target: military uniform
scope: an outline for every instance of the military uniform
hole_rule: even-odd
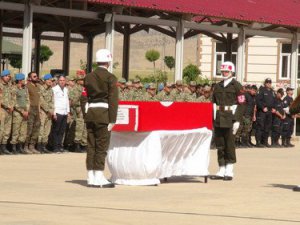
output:
[[[256,131],[255,135],[256,141],[258,147],[262,147],[262,145],[269,147],[268,140],[269,134],[271,130],[272,122],[272,109],[274,105],[275,97],[274,91],[273,90],[266,87],[260,87],[259,92],[256,97],[257,109]],[[266,112],[263,112],[264,108],[268,108]]]
[[[274,101],[274,106],[275,112],[273,113],[272,126],[272,133],[271,135],[272,147],[280,147],[279,143],[278,142],[282,132],[282,125],[284,113],[283,107],[284,109],[284,104],[282,100],[281,99],[277,97]],[[282,91],[282,95],[283,97],[283,93]]]
[[[45,148],[48,142],[48,138],[51,131],[52,121],[52,120],[54,113],[54,99],[53,95],[52,86],[47,86],[49,85],[45,84],[41,86],[40,103],[40,122],[41,122],[39,134],[38,138],[38,142],[40,146],[40,151],[43,152],[47,153],[49,151]],[[52,78],[51,74],[46,74],[43,79],[45,80],[52,79]]]
[[[28,114],[24,117],[24,113],[28,113],[29,107],[29,95],[26,86],[20,86],[22,87],[17,86],[15,89],[16,103],[14,107],[13,115],[12,134],[11,143],[13,152],[18,153],[16,152],[24,153],[28,153],[30,152],[25,152],[22,147],[26,140],[27,132],[27,124]],[[16,76],[16,80],[20,82],[25,79],[25,75],[21,76],[17,76],[21,74],[17,74]],[[16,145],[18,145],[18,148],[16,148]]]
[[[40,84],[29,82],[27,83],[27,87],[29,94],[30,103],[29,116],[28,123],[27,136],[26,143],[30,144],[29,145],[29,150],[35,152],[36,152],[35,145],[38,141],[39,131],[41,123],[40,122]]]
[[[224,87],[224,80],[217,84],[215,86],[212,98],[213,103],[215,103],[216,115],[214,122],[215,134],[215,141],[218,152],[218,163],[220,167],[228,164],[232,164],[236,163],[235,143],[234,142],[235,140],[233,132],[233,126],[234,122],[239,122],[242,120],[242,116],[244,112],[244,108],[245,98],[242,92],[242,86],[239,82],[233,79]]]
[[[88,140],[88,144],[86,166],[88,171],[103,171],[105,166],[105,160],[110,140],[110,133],[108,130],[108,124],[117,122],[116,121],[118,105],[118,90],[116,85],[117,79],[114,75],[107,71],[108,70],[99,66],[96,70],[86,76],[84,80],[84,85],[86,89],[87,93],[87,97],[89,106],[88,110],[84,118],[87,126]]]
[[[0,140],[2,152],[8,153],[8,151],[6,147],[7,144],[11,134],[13,109],[15,105],[15,99],[16,101],[14,87],[8,82],[4,82],[4,80],[1,80],[0,85],[0,89],[2,89],[2,99],[1,108],[3,116],[3,124],[1,127],[0,135]]]
[[[284,107],[285,108],[287,108],[287,111],[285,119],[283,120],[282,135],[282,141],[284,146],[287,147],[292,147],[295,145],[292,145],[290,141],[293,133],[294,127],[294,119],[289,112],[288,109],[291,105],[293,101],[293,98],[289,96],[287,96],[283,99]]]

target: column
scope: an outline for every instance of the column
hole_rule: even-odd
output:
[[[114,59],[113,47],[114,43],[114,13],[112,14],[106,14],[105,18],[106,26],[105,41],[105,45],[106,49],[110,50],[111,54],[113,55],[113,59]],[[112,61],[110,65],[109,70],[111,72],[113,72],[113,60]]]
[[[297,89],[297,85],[298,67],[298,33],[296,32],[297,33],[293,33],[292,45],[291,60],[291,87]],[[294,91],[295,98],[296,96],[296,91]]]
[[[130,24],[126,24],[124,28],[125,30],[123,40],[123,58],[122,73],[122,77],[128,80],[129,76],[129,70],[130,52]]]
[[[2,47],[3,33],[3,23],[0,22],[0,74],[2,71]]]
[[[91,72],[92,71],[93,57],[93,53],[94,37],[92,36],[88,36],[87,39],[88,39],[87,50],[87,73]]]
[[[62,69],[64,70],[64,74],[67,75],[69,75],[69,69],[70,53],[70,32],[69,25],[66,25],[65,31],[64,31],[63,48],[63,64]]]
[[[32,49],[32,29],[33,13],[31,5],[28,0],[25,4],[23,27],[23,42],[22,61],[22,71],[27,77],[27,75],[31,70]]]
[[[34,68],[35,72],[41,77],[42,77],[42,74],[40,74],[40,54],[41,38],[41,33],[39,32],[38,31],[35,35],[35,51]]]
[[[178,80],[182,80],[183,62],[183,56],[184,38],[184,30],[183,21],[181,18],[178,23],[178,25],[176,29],[176,47],[175,66],[175,81]]]
[[[245,74],[245,32],[243,27],[239,29],[241,30],[240,31],[238,35],[238,47],[236,71],[236,78],[241,84],[244,80]]]

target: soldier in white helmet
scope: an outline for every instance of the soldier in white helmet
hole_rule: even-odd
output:
[[[98,65],[97,69],[87,75],[84,79],[84,86],[86,89],[87,95],[87,99],[85,119],[88,136],[87,140],[88,144],[87,153],[86,165],[88,172],[88,178],[87,180],[88,186],[106,188],[111,188],[115,185],[106,179],[103,173],[105,166],[105,160],[110,140],[110,133],[116,121],[118,105],[118,96],[117,79],[113,74],[108,71],[108,69],[112,60],[112,55],[110,51],[106,49],[101,49],[96,52],[96,61]]]
[[[219,170],[215,176],[211,176],[211,179],[220,180],[233,180],[233,164],[236,163],[235,144],[235,135],[239,127],[240,122],[242,118],[244,110],[245,97],[242,91],[243,89],[241,84],[233,78],[235,71],[235,65],[231,62],[224,62],[221,66],[221,71],[223,79],[222,81],[216,84],[213,92],[212,101],[214,104],[214,119],[215,137],[215,141],[218,152],[218,160]]]

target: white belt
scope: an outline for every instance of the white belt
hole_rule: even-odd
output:
[[[109,107],[108,103],[100,102],[96,103],[86,103],[85,108],[85,110],[86,114],[89,108],[109,108]]]
[[[227,111],[228,110],[232,110],[233,107],[231,106],[221,106],[217,105],[216,108],[217,110],[221,110],[222,109]]]

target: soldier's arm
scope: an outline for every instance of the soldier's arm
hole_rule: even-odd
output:
[[[118,106],[118,93],[117,82],[117,78],[113,75],[108,77],[108,86],[109,84],[108,91],[108,95],[109,113],[109,121],[110,123],[114,123],[116,122]]]
[[[237,82],[236,87],[237,108],[234,115],[234,120],[240,122],[241,122],[246,108],[246,101],[245,94],[243,92],[243,88],[241,84]]]

